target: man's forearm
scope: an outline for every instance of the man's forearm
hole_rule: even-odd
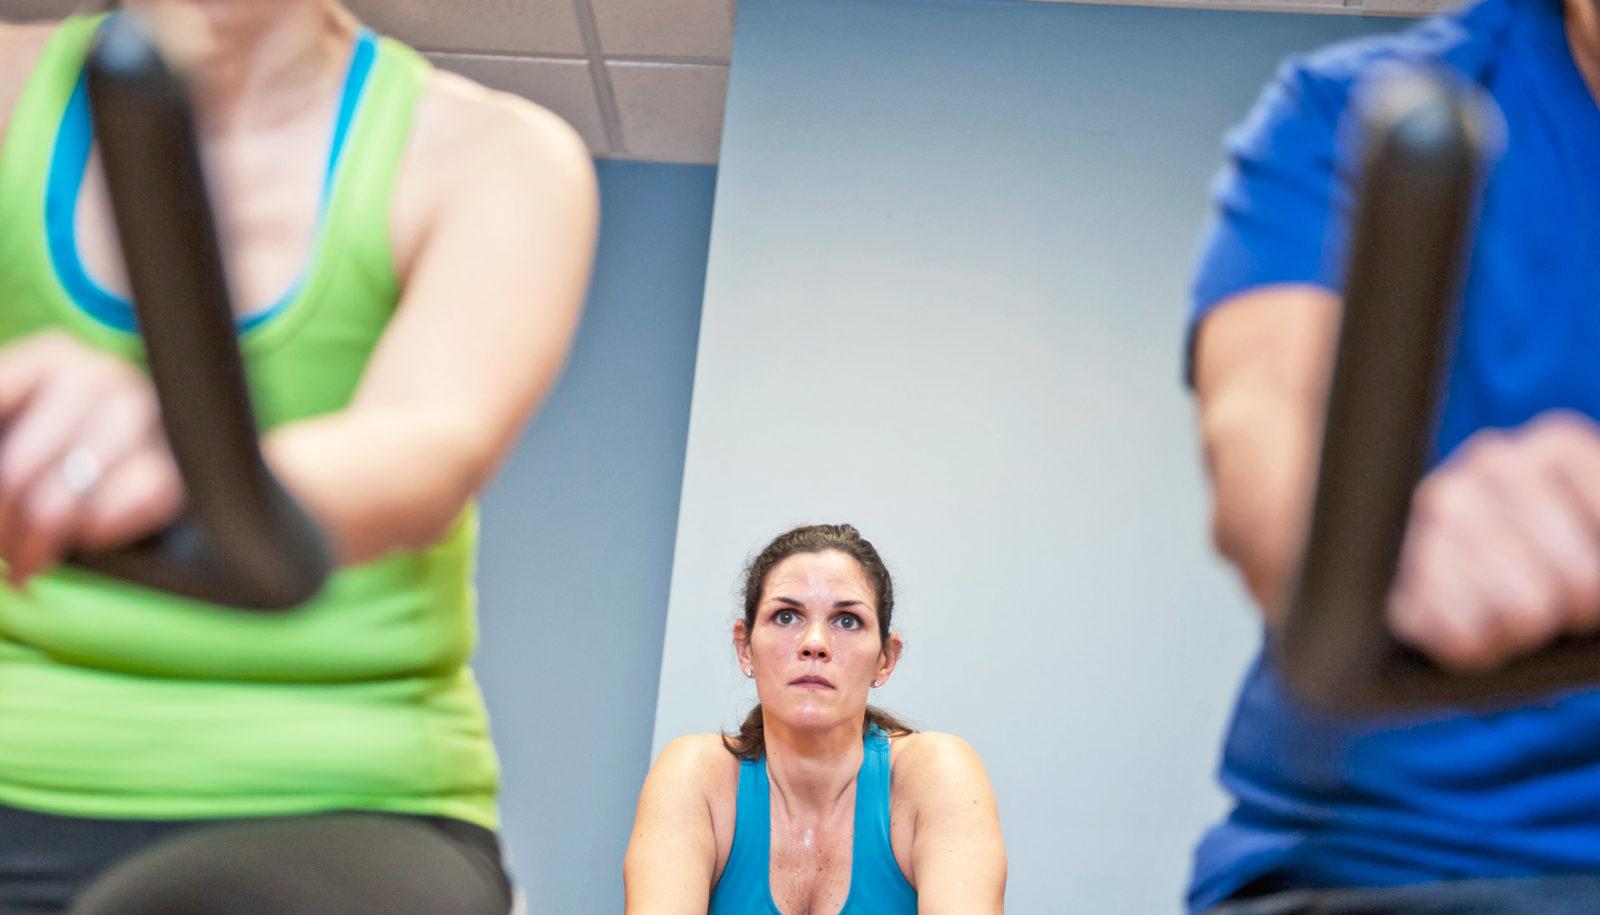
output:
[[[1312,285],[1269,286],[1243,293],[1217,306],[1197,333],[1194,376],[1202,435],[1213,489],[1212,534],[1219,551],[1238,568],[1269,622],[1274,621],[1287,599],[1300,558],[1320,446],[1328,380],[1341,307],[1335,293]]]
[[[1299,564],[1315,474],[1320,429],[1308,405],[1282,394],[1262,392],[1220,403],[1208,411],[1203,423],[1208,463],[1213,487],[1212,535],[1219,551],[1235,565],[1269,622],[1275,621],[1286,601]]]

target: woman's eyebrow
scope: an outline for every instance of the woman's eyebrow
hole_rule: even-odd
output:
[[[797,608],[804,608],[805,604],[801,601],[790,597],[774,595],[767,598],[767,602],[777,602]],[[854,607],[865,607],[869,605],[863,600],[848,599],[834,602],[833,609],[842,609]]]

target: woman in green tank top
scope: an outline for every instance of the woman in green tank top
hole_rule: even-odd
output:
[[[82,67],[100,17],[0,26],[0,556],[8,582],[0,585],[0,910],[151,911],[505,911],[509,897],[495,839],[497,770],[481,700],[467,664],[475,639],[472,577],[476,527],[472,500],[554,379],[576,326],[595,240],[596,194],[588,152],[568,127],[543,109],[434,70],[412,50],[366,31],[334,0],[129,0],[123,7],[153,16],[192,75],[201,138],[234,285],[240,344],[269,466],[328,532],[341,567],[318,597],[285,615],[249,615],[110,580],[59,562],[71,550],[112,548],[164,527],[179,514],[185,497],[165,444],[131,313],[85,101]]]

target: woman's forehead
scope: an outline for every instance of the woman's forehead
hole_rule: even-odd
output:
[[[830,550],[819,553],[797,553],[779,562],[767,576],[764,591],[765,598],[781,596],[799,599],[832,595],[829,599],[846,599],[859,600],[875,606],[873,587],[866,573],[854,558],[840,551]]]

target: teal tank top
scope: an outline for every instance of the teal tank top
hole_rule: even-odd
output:
[[[857,776],[850,889],[839,915],[916,915],[918,894],[903,875],[893,855],[890,833],[891,771],[889,738],[875,725],[865,735],[863,760]],[[733,843],[726,866],[712,894],[708,915],[782,915],[770,891],[770,789],[765,760],[741,762]]]

